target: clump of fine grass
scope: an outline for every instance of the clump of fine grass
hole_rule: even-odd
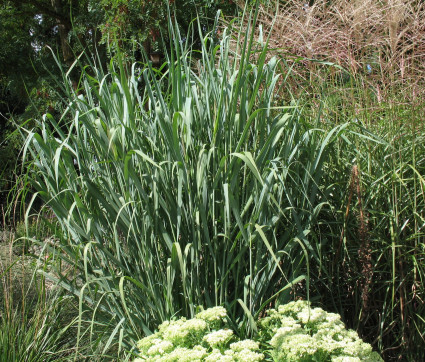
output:
[[[44,279],[36,274],[37,269],[43,268],[43,256],[37,260],[27,256],[17,256],[14,251],[13,232],[10,239],[0,244],[0,303],[1,307],[0,318],[0,360],[5,361],[60,361],[68,358],[75,342],[75,336],[72,330],[72,312],[69,306],[70,298],[49,288]]]

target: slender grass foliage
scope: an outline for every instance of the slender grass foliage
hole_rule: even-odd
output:
[[[336,207],[336,224],[327,226],[334,229],[331,244],[323,245],[325,251],[333,251],[332,258],[324,258],[322,266],[327,269],[331,278],[320,277],[326,286],[319,292],[325,305],[337,305],[336,310],[343,314],[346,321],[382,351],[386,358],[395,358],[401,354],[412,360],[420,359],[423,352],[424,340],[424,321],[422,316],[425,312],[423,280],[424,276],[424,220],[425,200],[424,195],[425,153],[423,136],[417,121],[420,113],[414,108],[387,106],[381,120],[377,119],[368,128],[374,130],[382,142],[357,142],[356,153],[352,154],[344,147],[335,150],[335,160],[329,163],[335,177],[330,178],[335,185],[333,201],[328,201]],[[370,116],[370,109],[358,117]],[[354,167],[349,165],[354,160]],[[341,173],[335,170],[346,170]]]
[[[328,185],[333,185],[328,201],[335,213],[332,218],[319,218],[317,226],[322,236],[318,246],[321,250],[321,263],[311,268],[313,275],[310,285],[321,286],[310,294],[317,296],[321,294],[321,301],[329,308],[335,308],[350,326],[358,330],[361,335],[381,351],[386,359],[395,358],[402,355],[411,360],[421,359],[425,345],[423,320],[425,291],[423,287],[424,227],[424,164],[425,156],[422,115],[424,108],[424,97],[413,96],[416,90],[404,91],[397,82],[389,86],[384,97],[380,97],[370,80],[371,74],[352,76],[345,84],[331,77],[309,85],[316,97],[305,97],[298,100],[304,106],[304,114],[324,125],[331,123],[333,125],[352,119],[363,127],[362,135],[372,137],[371,141],[351,133],[347,141],[336,143],[327,167],[326,177]],[[349,142],[354,147],[346,147]]]
[[[36,275],[38,267],[34,264],[38,261],[39,267],[47,267],[42,256],[37,261],[27,256],[16,257],[13,253],[13,245],[9,242],[0,244],[0,361],[60,361],[65,360],[72,354],[76,339],[73,330],[77,324],[73,322],[72,310],[69,303],[72,299],[63,295],[61,291],[48,290],[44,278]]]
[[[34,156],[32,179],[38,194],[53,211],[62,226],[64,236],[56,248],[57,254],[70,269],[56,271],[57,282],[80,297],[80,333],[83,333],[86,307],[91,311],[92,329],[98,324],[112,326],[110,338],[104,342],[104,351],[118,341],[118,348],[149,333],[161,322],[177,314],[193,318],[198,306],[225,305],[242,335],[256,330],[254,318],[274,300],[287,301],[295,291],[295,285],[305,279],[310,259],[320,260],[310,232],[326,202],[327,186],[321,182],[330,147],[347,125],[338,126],[328,131],[309,125],[300,118],[297,104],[285,105],[275,98],[279,78],[276,58],[267,59],[267,40],[253,38],[255,21],[250,19],[246,38],[225,28],[221,33],[201,34],[201,49],[192,49],[170,25],[172,42],[166,65],[156,70],[148,63],[127,67],[119,57],[105,75],[100,67],[90,66],[84,69],[78,91],[72,89],[68,74],[64,74],[68,108],[59,120],[47,114],[28,135],[25,152]]]

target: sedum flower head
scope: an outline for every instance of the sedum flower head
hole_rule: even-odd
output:
[[[144,354],[146,354],[149,348],[156,342],[153,342],[159,338],[159,337],[158,333],[156,333],[149,336],[148,336],[137,342],[137,348]]]
[[[277,330],[270,342],[271,346],[278,349],[282,349],[288,338],[292,335],[299,334],[304,335],[304,333],[301,327],[301,326],[298,325],[293,327],[288,326],[282,327]]]
[[[237,352],[233,350],[226,350],[223,355],[219,349],[214,349],[209,356],[205,358],[205,361],[210,362],[226,362],[230,361],[245,362],[253,362],[260,361],[264,360],[264,356],[262,353],[258,353],[248,349],[244,349]]]
[[[187,348],[183,348],[181,347],[177,348],[173,351],[167,356],[167,361],[191,362],[201,361],[205,358],[207,354],[207,350],[204,347],[200,346],[195,346],[195,347],[191,349]]]
[[[208,362],[231,362],[235,361],[234,357],[229,355],[224,355],[217,349],[215,349],[210,355],[205,358],[205,361]]]
[[[235,359],[235,361],[242,362],[253,362],[260,361],[264,360],[264,354],[253,351],[248,349],[245,349],[240,351],[234,355]]]
[[[175,345],[177,345],[184,344],[187,336],[188,336],[189,332],[186,328],[182,328],[182,326],[184,322],[180,321],[175,321],[177,322],[170,323],[167,327],[160,329],[163,338],[171,342]]]
[[[312,324],[319,323],[326,320],[326,314],[327,314],[323,309],[319,308],[315,308],[313,309],[307,306],[306,307],[301,310],[301,311],[297,313],[297,318],[301,323],[306,324]]]
[[[225,344],[231,339],[233,335],[233,331],[229,329],[220,329],[222,330],[215,331],[208,334],[203,337],[203,341],[204,341],[209,345],[214,348],[215,347],[221,346]]]
[[[202,311],[197,314],[196,313],[196,318],[202,319],[206,321],[212,321],[224,318],[227,316],[226,308],[219,306],[211,308]]]
[[[199,319],[204,320],[212,329],[216,329],[220,328],[227,315],[226,309],[224,307],[218,306],[216,307],[210,308],[206,310],[199,312],[195,317]]]
[[[204,320],[196,318],[194,318],[185,322],[181,327],[186,330],[190,333],[194,334],[203,333],[207,328],[207,324]]]
[[[158,355],[162,355],[165,353],[169,352],[173,349],[173,345],[171,342],[164,340],[166,341],[159,339],[154,339],[156,340],[152,340],[152,346],[148,349],[147,354],[151,356]]]
[[[182,345],[194,343],[196,344],[200,336],[202,336],[205,331],[207,331],[207,323],[203,320],[195,318],[190,320],[187,320],[182,318],[181,320],[163,323],[159,326],[159,330],[163,338],[171,342],[175,345]]]
[[[230,344],[230,349],[236,352],[240,352],[244,350],[246,350],[255,351],[259,349],[259,343],[252,340],[247,339],[245,340],[240,341]]]
[[[307,334],[299,333],[295,333],[290,335],[289,335],[284,338],[280,338],[275,340],[274,346],[279,352],[283,353],[288,361],[296,361],[309,356],[314,356],[318,352],[319,348],[314,338]]]
[[[308,302],[303,300],[299,300],[297,301],[293,301],[284,305],[282,305],[278,306],[278,313],[282,315],[288,315],[294,317],[296,317],[297,313],[301,312],[305,308],[310,306],[310,302]]]

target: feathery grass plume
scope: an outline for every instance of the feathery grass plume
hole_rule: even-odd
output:
[[[271,32],[269,46],[279,53],[291,54],[305,59],[301,62],[296,58],[292,61],[293,71],[300,77],[313,82],[326,80],[328,70],[309,60],[313,59],[337,63],[354,76],[368,74],[367,81],[372,87],[380,89],[381,94],[390,100],[392,94],[386,91],[396,86],[399,93],[408,92],[412,94],[411,85],[415,85],[414,97],[418,96],[417,92],[424,87],[425,69],[421,60],[425,55],[425,30],[423,26],[425,19],[425,3],[417,1],[387,0],[386,1],[364,0],[349,1],[339,0],[332,1],[318,0],[308,3],[291,0],[282,4],[277,1],[268,1],[260,8],[259,21],[263,26],[265,34]],[[303,84],[303,89],[311,93],[315,89]],[[297,83],[292,85],[292,92],[296,91]]]
[[[371,262],[371,251],[372,253],[370,242],[368,235],[367,216],[365,215],[363,195],[361,188],[361,181],[358,166],[354,165],[352,168],[351,175],[349,202],[351,201],[353,193],[355,193],[357,197],[358,209],[358,236],[360,241],[360,245],[358,250],[359,262],[361,270],[362,280],[359,281],[361,291],[362,305],[362,313],[360,318],[364,319],[368,312],[369,307],[369,290],[373,274],[373,270]],[[348,204],[346,208],[350,208]]]

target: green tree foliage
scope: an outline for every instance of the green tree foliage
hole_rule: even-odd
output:
[[[130,54],[142,45],[149,51],[160,41],[161,31],[167,27],[168,7],[184,30],[186,31],[191,21],[199,15],[202,19],[201,24],[205,27],[210,26],[217,10],[221,9],[228,13],[232,13],[236,6],[230,1],[215,2],[208,0],[155,0],[151,1],[141,0],[79,0],[0,0],[0,38],[1,42],[0,53],[0,111],[4,114],[21,114],[28,102],[28,92],[35,87],[39,87],[40,83],[48,79],[49,75],[43,71],[43,64],[51,72],[55,71],[56,65],[52,60],[51,53],[44,48],[48,45],[64,64],[69,67],[81,51],[100,52],[105,62],[106,60],[101,44],[113,45],[113,40],[126,53]]]
[[[9,2],[2,2],[0,6],[0,121],[0,204],[4,203],[7,191],[12,186],[13,172],[16,163],[19,146],[19,142],[16,136],[12,134],[13,128],[8,118],[10,114],[24,113],[27,102],[27,98],[23,82],[29,83],[34,79],[36,75],[32,68],[29,58],[30,54],[34,53],[34,49],[31,45],[30,34],[32,27],[36,21],[32,17],[25,14],[18,14],[17,9],[11,6]]]
[[[120,46],[122,50],[132,50],[143,47],[147,53],[160,52],[162,47],[161,40],[163,35],[168,33],[167,30],[168,14],[170,13],[173,18],[175,17],[184,34],[185,34],[194,18],[199,18],[201,26],[206,30],[211,28],[215,16],[218,10],[222,11],[226,14],[234,14],[236,7],[233,1],[187,0],[153,0],[149,1],[143,0],[101,0],[98,5],[104,13],[104,18],[101,26],[103,42],[112,43],[116,46]],[[114,42],[117,38],[119,42]]]

